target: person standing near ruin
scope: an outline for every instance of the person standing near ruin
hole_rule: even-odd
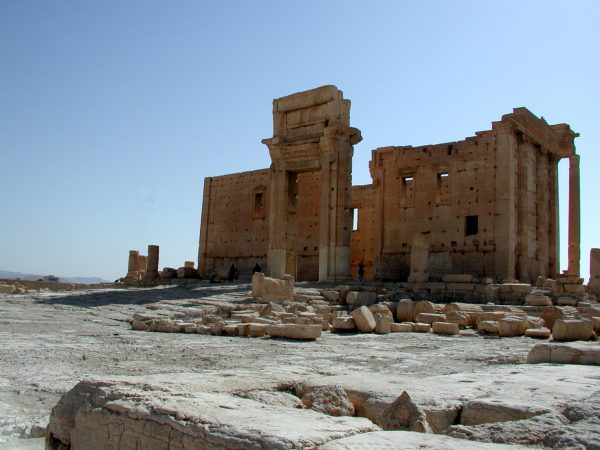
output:
[[[229,270],[228,275],[228,280],[229,282],[233,282],[237,277],[238,272],[235,266],[235,264],[232,264]]]
[[[365,267],[364,260],[361,260],[358,265],[358,273],[359,281],[363,281],[363,279],[365,272]]]
[[[254,267],[253,270],[253,274],[256,273],[260,273],[262,272],[262,268],[261,267],[258,263],[259,262],[257,262]]]

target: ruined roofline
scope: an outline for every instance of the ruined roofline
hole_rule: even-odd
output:
[[[205,177],[205,180],[214,180],[218,181],[227,179],[228,178],[236,178],[240,176],[256,174],[263,173],[268,173],[270,170],[270,168],[263,168],[265,169],[260,169],[248,171],[239,172],[227,174],[217,176],[213,176]]]
[[[575,153],[574,139],[579,137],[579,133],[574,132],[567,123],[553,124],[548,124],[543,118],[539,118],[525,107],[514,108],[512,113],[504,114],[500,121],[492,122],[492,130],[476,131],[473,136],[468,136],[461,140],[432,144],[427,144],[416,146],[409,145],[397,146],[385,146],[376,148],[372,150],[372,154],[378,154],[389,153],[400,150],[409,150],[420,151],[425,148],[431,148],[455,145],[482,137],[492,132],[502,124],[510,124],[515,127],[524,134],[530,136],[533,140],[542,144],[562,158]]]
[[[319,87],[277,98],[273,100],[273,112],[284,112],[315,106],[326,103],[339,98],[341,101],[343,98],[343,92],[334,85],[325,85]]]

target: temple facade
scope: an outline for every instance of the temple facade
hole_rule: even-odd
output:
[[[299,280],[337,281],[356,277],[359,264],[364,267],[366,279],[420,282],[440,280],[444,274],[468,274],[500,280],[535,281],[538,276],[553,278],[559,274],[558,161],[569,158],[569,275],[579,276],[580,243],[579,206],[579,157],[575,152],[574,140],[578,135],[565,124],[550,125],[524,108],[517,108],[492,124],[491,130],[478,132],[462,141],[416,147],[384,147],[373,150],[369,167],[373,183],[362,186],[351,186],[353,146],[362,140],[360,131],[350,126],[350,103],[334,85],[310,90],[273,100],[273,136],[263,140],[269,151],[272,163],[269,169],[205,178],[199,248],[198,267],[205,276],[225,271],[234,263],[242,276],[250,275],[256,263],[273,278],[287,273]]]

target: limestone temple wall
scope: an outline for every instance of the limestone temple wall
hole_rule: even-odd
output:
[[[365,263],[365,279],[414,280],[440,281],[444,274],[466,273],[479,277],[534,282],[538,276],[556,277],[559,271],[558,202],[558,160],[570,158],[569,225],[569,274],[579,275],[579,162],[573,142],[577,136],[567,124],[550,125],[524,108],[517,108],[492,124],[492,128],[458,142],[421,146],[384,147],[373,150],[369,168],[374,183],[363,186],[351,186],[352,145],[360,141],[360,132],[349,126],[349,102],[335,86],[326,86],[274,100],[274,136],[263,141],[269,148],[273,165],[268,169],[205,179],[198,268],[205,274],[224,271],[234,262],[243,276],[251,274],[252,267],[258,262],[266,273],[276,276],[289,273],[299,280],[335,280],[350,276],[357,279],[358,263]]]

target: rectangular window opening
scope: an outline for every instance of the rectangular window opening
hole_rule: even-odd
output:
[[[465,236],[469,236],[478,234],[479,229],[478,228],[478,216],[465,216]]]
[[[357,231],[358,229],[358,208],[354,208],[353,211],[353,220],[352,231]]]
[[[257,192],[255,193],[254,202],[254,217],[263,217],[264,215],[264,193],[262,192]]]

